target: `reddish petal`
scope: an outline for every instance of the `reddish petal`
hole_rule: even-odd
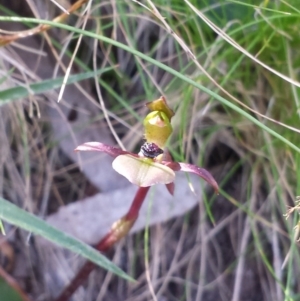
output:
[[[168,149],[166,147],[164,150],[163,157],[163,161],[173,162],[174,161]]]
[[[182,164],[177,162],[171,161],[163,161],[160,163],[170,168],[174,171],[178,171],[181,170],[181,165],[179,164]]]
[[[174,194],[175,186],[174,182],[173,182],[166,184],[166,187],[169,192],[173,197]]]
[[[179,163],[181,171],[193,173],[204,179],[206,181],[214,188],[216,194],[217,193],[218,195],[219,189],[218,185],[217,183],[211,174],[206,170],[195,165],[184,163]]]
[[[113,157],[117,157],[117,156],[125,154],[129,154],[133,156],[137,157],[139,156],[130,152],[124,151],[123,150],[106,144],[99,142],[87,142],[83,144],[78,146],[75,150],[76,151],[94,151],[103,152]]]
[[[175,177],[175,174],[173,170],[159,163],[154,162],[150,159],[142,158],[137,158],[130,155],[121,155],[114,160],[112,165],[115,170],[119,173],[125,177],[132,183],[137,185],[141,187],[146,187],[151,186],[157,184],[167,184],[173,182]]]

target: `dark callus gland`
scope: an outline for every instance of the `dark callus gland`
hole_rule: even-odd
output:
[[[150,158],[154,158],[158,156],[163,153],[163,150],[156,145],[155,143],[151,143],[145,142],[141,147],[141,152],[145,157]]]

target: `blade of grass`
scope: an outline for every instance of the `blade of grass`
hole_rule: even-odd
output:
[[[11,287],[1,278],[0,279],[0,284],[1,300],[4,301],[24,301],[18,293]]]
[[[2,235],[6,235],[5,229],[3,225],[2,220],[0,220],[0,232]]]
[[[113,263],[100,253],[96,250],[88,245],[56,229],[37,217],[21,209],[15,205],[4,199],[0,197],[0,218],[8,222],[9,223],[43,237],[58,245],[67,249],[91,261],[105,269],[125,279],[132,281],[133,279],[119,268]]]
[[[58,78],[45,80],[40,82],[29,85],[29,89],[26,87],[16,87],[7,89],[0,91],[0,106],[11,101],[26,97],[30,95],[43,93],[55,89],[60,88],[63,82],[64,77],[60,77]],[[97,72],[92,71],[69,76],[67,84],[71,84],[87,79],[91,78],[95,76],[111,70],[115,67],[108,67],[106,68],[97,70]]]

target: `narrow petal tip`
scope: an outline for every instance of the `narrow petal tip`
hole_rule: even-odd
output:
[[[127,154],[138,157],[139,156],[130,152],[125,151],[119,148],[114,147],[100,142],[87,142],[83,144],[82,144],[77,147],[76,147],[74,151],[78,152],[79,151],[94,151],[103,152],[115,158],[116,157],[120,155]]]
[[[174,182],[173,182],[166,184],[166,187],[169,193],[173,196],[174,196],[175,186]]]
[[[203,179],[209,184],[212,186],[216,194],[219,194],[219,187],[215,179],[214,178],[206,169],[198,167],[198,166],[186,163],[179,163],[181,171],[193,173],[197,175]]]

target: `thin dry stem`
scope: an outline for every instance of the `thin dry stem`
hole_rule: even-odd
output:
[[[50,29],[51,27],[50,25],[42,24],[34,28],[33,29],[21,31],[17,33],[9,35],[1,35],[0,38],[0,45],[3,46],[7,45],[15,41],[20,39],[29,37],[30,36],[44,32]],[[60,23],[64,21],[69,15],[77,10],[84,4],[90,0],[79,0],[71,6],[68,10],[67,12],[63,13],[52,20],[54,22]]]

